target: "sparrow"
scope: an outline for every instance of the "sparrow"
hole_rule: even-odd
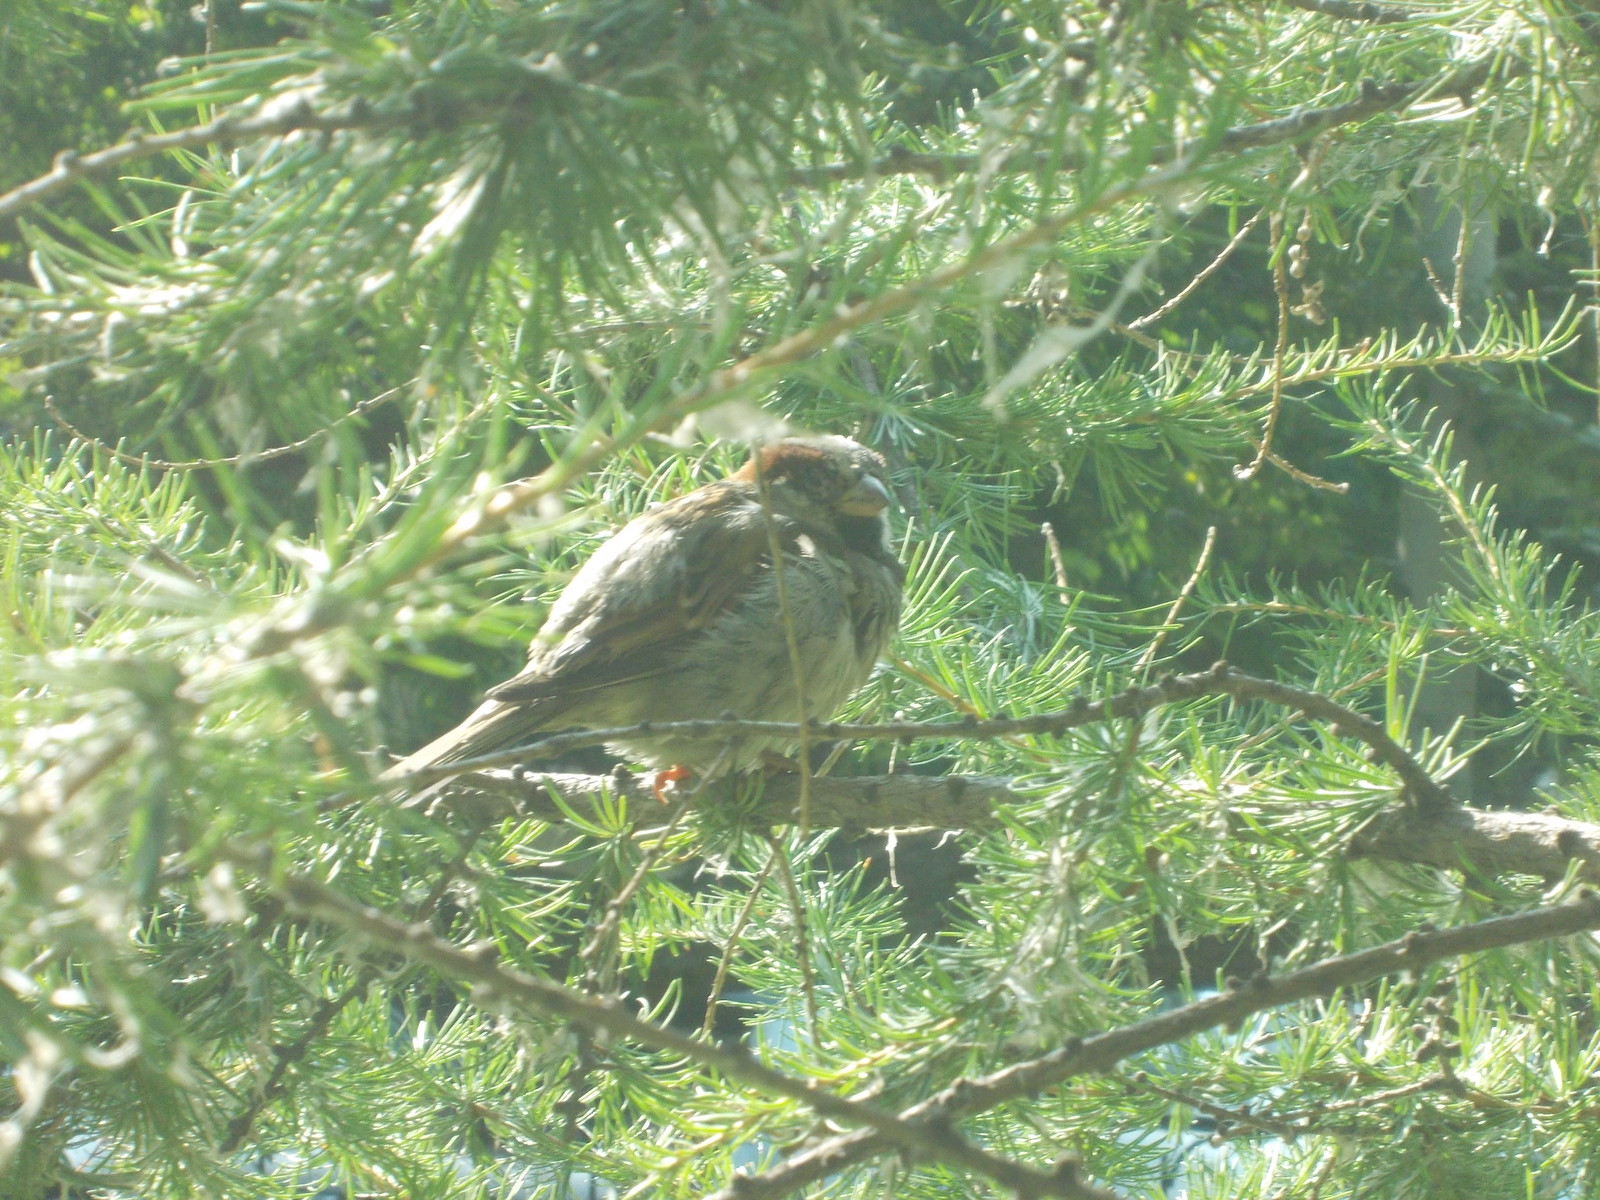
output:
[[[515,746],[540,733],[573,728],[597,729],[733,716],[757,721],[794,723],[829,716],[866,680],[899,624],[904,573],[891,545],[887,511],[891,505],[883,457],[847,437],[792,437],[763,445],[737,473],[643,512],[607,539],[564,588],[532,644],[524,670],[488,691],[482,704],[460,724],[388,769],[386,777],[444,765]],[[751,770],[790,740],[752,733],[707,740],[640,732],[606,743],[611,753],[662,772],[684,768],[709,777]]]

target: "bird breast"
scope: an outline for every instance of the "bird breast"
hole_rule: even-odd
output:
[[[674,664],[652,686],[633,690],[627,714],[609,712],[617,725],[731,715],[748,720],[792,722],[831,715],[867,678],[898,621],[899,581],[891,569],[853,552],[822,552],[810,538],[801,538],[795,551],[783,556],[781,598],[777,571],[767,571],[700,633],[680,646]],[[614,753],[653,764],[684,763],[720,774],[757,767],[764,751],[785,741],[748,733],[717,741],[664,737],[634,738],[610,744]]]

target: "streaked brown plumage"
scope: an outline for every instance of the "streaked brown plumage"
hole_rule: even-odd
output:
[[[395,775],[475,757],[528,741],[539,732],[733,716],[769,722],[828,716],[865,681],[899,623],[903,572],[891,549],[885,511],[890,503],[882,457],[846,437],[824,436],[786,439],[767,445],[737,474],[646,511],[607,540],[566,586],[532,645],[526,669],[488,692],[486,700],[464,722],[389,769]],[[627,759],[658,768],[682,764],[714,775],[753,768],[774,740],[750,735],[714,741],[639,735],[618,740],[608,748]],[[801,665],[804,705],[800,701],[771,552],[774,533],[783,550],[783,584]]]

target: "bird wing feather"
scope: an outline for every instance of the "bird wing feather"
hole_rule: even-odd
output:
[[[727,608],[771,558],[766,514],[748,488],[725,482],[710,486],[638,517],[607,541],[589,560],[562,593],[534,644],[525,670],[486,693],[491,701],[522,702],[612,685],[670,670],[676,648]],[[785,519],[775,518],[782,541],[794,541]]]

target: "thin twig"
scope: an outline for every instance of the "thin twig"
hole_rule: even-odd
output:
[[[1200,1096],[1156,1083],[1143,1071],[1138,1071],[1127,1082],[1128,1086],[1183,1106],[1210,1117],[1220,1124],[1236,1127],[1240,1126],[1289,1140],[1309,1131],[1306,1125],[1279,1118],[1253,1110],[1230,1107]]]
[[[703,1037],[710,1037],[714,1028],[715,1014],[725,987],[733,956],[744,929],[748,923],[761,892],[774,866],[778,860],[778,855],[770,855],[751,886],[730,930],[727,942],[723,948],[706,1002],[706,1009],[700,1032]]]
[[[1287,713],[1273,726],[1247,736],[1238,743],[1238,749],[1250,749],[1267,742],[1290,726],[1306,718],[1309,714],[1298,708]],[[1327,694],[1331,700],[1360,691],[1385,678],[1389,672],[1386,664],[1342,683]]]
[[[1204,1097],[1156,1083],[1142,1070],[1129,1079],[1129,1085],[1210,1116],[1218,1122],[1217,1136],[1224,1138],[1237,1137],[1241,1130],[1251,1130],[1287,1140],[1313,1134],[1355,1137],[1364,1131],[1355,1123],[1332,1123],[1327,1118],[1334,1115],[1374,1109],[1397,1100],[1424,1093],[1457,1091],[1461,1085],[1449,1076],[1438,1074],[1400,1086],[1290,1114],[1276,1114],[1260,1109],[1230,1107]],[[1366,1131],[1386,1139],[1392,1139],[1392,1129],[1386,1127],[1379,1131]]]
[[[1176,294],[1156,309],[1149,313],[1128,323],[1127,330],[1137,331],[1167,316],[1187,299],[1226,262],[1258,223],[1265,210],[1258,210],[1241,227],[1219,253]]]
[[[86,179],[105,174],[118,166],[173,150],[194,150],[211,144],[225,149],[256,138],[285,135],[300,130],[331,132],[350,129],[397,126],[410,119],[410,114],[381,114],[362,104],[350,104],[342,113],[319,112],[303,99],[285,104],[273,103],[267,111],[244,116],[236,109],[202,124],[160,134],[132,133],[121,142],[86,154],[66,150],[57,155],[52,170],[0,195],[0,220],[12,217]]]
[[[795,690],[796,711],[801,721],[796,754],[800,784],[799,821],[801,837],[809,831],[809,806],[812,774],[810,758],[809,707],[804,665],[793,617],[788,588],[786,554],[772,509],[769,483],[765,473],[763,456],[758,452],[752,457],[766,528],[768,549],[772,562],[776,598]]]
[[[1167,637],[1176,624],[1185,603],[1192,595],[1207,567],[1216,542],[1217,526],[1208,526],[1202,548],[1192,571],[1170,606],[1161,623],[1161,627],[1156,636],[1142,654],[1136,665],[1138,671],[1143,672],[1155,658]]]
[[[1452,1090],[1457,1086],[1452,1079],[1441,1074],[1365,1095],[1320,1105],[1315,1109],[1289,1115],[1288,1120],[1309,1122],[1319,1117],[1368,1110],[1384,1103],[1429,1091]]]
[[[802,981],[802,990],[809,1032],[813,1046],[821,1046],[821,1034],[806,915],[803,899],[781,844],[775,835],[768,831],[766,839],[787,897],[795,927],[795,948]],[[810,789],[803,789],[802,796],[806,795]]]
[[[1266,461],[1283,472],[1291,478],[1304,485],[1342,495],[1347,493],[1350,486],[1348,482],[1334,482],[1311,474],[1299,468],[1274,452],[1266,454]]]
[[[1472,214],[1463,207],[1458,210],[1459,225],[1457,241],[1453,261],[1453,279],[1450,305],[1454,327],[1459,329],[1462,325],[1465,309],[1467,278],[1467,257],[1471,248]]]
[[[303,449],[326,437],[346,422],[365,413],[392,398],[410,384],[401,384],[362,401],[324,427],[294,442],[258,451],[245,452],[217,458],[173,461],[153,458],[145,454],[130,454],[88,434],[70,422],[58,409],[53,396],[47,393],[43,397],[44,406],[56,424],[69,434],[94,449],[130,466],[139,468],[178,472],[188,472],[249,463],[265,462]]]
[[[652,845],[646,849],[631,876],[611,899],[578,956],[585,965],[585,988],[601,995],[614,991],[615,936],[619,928],[623,911],[637,893],[665,850],[677,828],[706,784],[706,778],[702,777],[691,792],[678,802],[668,822]]]
[[[1455,310],[1451,290],[1446,288],[1430,258],[1424,254],[1422,260],[1425,270],[1425,274],[1431,288],[1434,292],[1442,307],[1454,315]]]
[[[1532,64],[1495,53],[1422,82],[1378,84],[1365,79],[1360,86],[1360,98],[1321,108],[1300,110],[1285,116],[1227,129],[1216,140],[1216,153],[1227,154],[1303,141],[1333,129],[1438,96],[1467,97],[1497,72],[1507,80],[1530,74]],[[989,164],[980,154],[940,154],[891,153],[883,158],[832,164],[789,171],[787,181],[798,186],[819,186],[831,183],[914,174],[941,180],[983,169]],[[1053,153],[1009,159],[1006,166],[1014,170],[1070,171],[1085,164],[1079,156]],[[1149,157],[1154,165],[1175,161],[1182,151],[1176,146],[1157,147]]]
[[[1289,337],[1290,302],[1285,258],[1287,246],[1284,236],[1284,225],[1281,213],[1273,213],[1269,223],[1269,237],[1272,248],[1271,275],[1277,306],[1276,334],[1271,369],[1271,392],[1266,420],[1258,445],[1257,456],[1251,463],[1234,471],[1234,477],[1244,482],[1254,478],[1273,451],[1273,439],[1281,412],[1284,383],[1284,366]]]
[[[1070,605],[1071,600],[1069,582],[1062,547],[1053,525],[1049,522],[1042,522],[1040,528],[1045,540],[1060,601],[1065,605]]]
[[[222,1155],[232,1155],[243,1143],[263,1111],[288,1090],[286,1078],[291,1067],[304,1059],[311,1046],[323,1037],[339,1014],[354,1000],[366,991],[379,972],[370,966],[362,969],[354,981],[336,996],[326,1000],[314,1011],[299,1035],[292,1042],[272,1044],[270,1051],[273,1062],[270,1072],[245,1105],[229,1122],[218,1149]]]

